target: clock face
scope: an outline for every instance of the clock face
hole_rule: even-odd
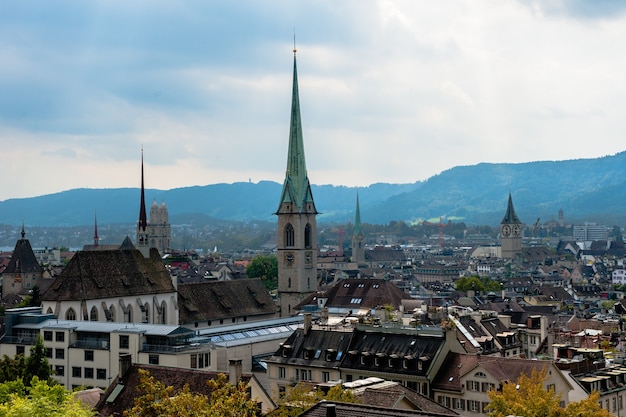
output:
[[[285,264],[289,266],[293,265],[294,261],[294,254],[291,252],[286,252],[285,255]]]
[[[519,225],[515,225],[512,232],[514,237],[520,237],[521,235],[521,229]]]
[[[511,229],[510,225],[506,224],[502,226],[502,236],[505,237],[509,237],[511,234]]]

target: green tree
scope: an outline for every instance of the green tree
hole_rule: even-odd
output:
[[[19,354],[12,358],[6,355],[5,354],[0,362],[0,383],[12,381],[19,379],[21,380],[24,376],[26,367],[26,363],[24,355]]]
[[[544,385],[546,380],[546,369],[540,372],[533,370],[531,377],[523,374],[514,382],[505,382],[502,387],[502,391],[490,390],[488,394],[491,401],[488,407],[490,417],[522,416],[527,417],[607,417],[611,416],[608,410],[600,408],[598,403],[599,393],[594,392],[587,399],[569,404],[564,408],[560,406],[560,394],[555,393],[554,388],[546,389]]]
[[[249,278],[261,278],[266,288],[271,291],[277,288],[278,284],[278,261],[276,256],[272,255],[261,255],[252,259],[246,268],[246,273]]]
[[[30,350],[30,355],[25,359],[24,380],[27,385],[29,385],[32,378],[36,376],[40,380],[45,381],[49,381],[51,374],[49,362],[46,357],[44,344],[41,336],[37,336],[35,343]]]
[[[472,290],[483,292],[494,291],[499,291],[503,288],[500,283],[488,277],[480,277],[476,275],[473,275],[468,277],[463,277],[455,282],[455,286],[457,290],[466,292]]]
[[[30,387],[25,387],[21,380],[7,382],[0,384],[0,416],[32,416],[63,417],[67,416],[74,417],[87,417],[94,416],[96,413],[83,403],[74,399],[74,394],[68,391],[61,385],[51,385],[46,381],[41,381],[35,376]]]
[[[242,382],[236,385],[228,383],[226,375],[220,374],[216,380],[206,381],[212,391],[210,397],[203,394],[192,393],[187,385],[177,391],[171,386],[167,386],[150,375],[149,371],[140,369],[140,382],[137,387],[137,391],[144,393],[136,398],[133,407],[124,411],[124,416],[131,417],[179,416],[186,417],[229,417],[233,416],[248,417],[255,417],[258,411],[257,403],[249,396],[246,385]]]
[[[303,412],[322,400],[335,401],[354,403],[358,402],[351,390],[344,390],[340,384],[333,387],[326,393],[319,389],[315,389],[310,383],[300,382],[297,385],[287,391],[285,395],[279,400],[277,408],[268,414],[268,417],[295,417],[299,415]]]

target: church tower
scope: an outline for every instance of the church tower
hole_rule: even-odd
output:
[[[352,262],[359,264],[365,262],[365,254],[364,239],[364,235],[362,231],[361,222],[359,200],[358,194],[357,192],[356,206],[356,210],[354,228],[352,238]]]
[[[505,259],[510,259],[514,258],[522,253],[522,233],[521,222],[515,212],[510,192],[509,194],[507,210],[501,223],[501,257]]]
[[[294,307],[301,302],[304,298],[317,290],[317,252],[316,235],[317,231],[316,218],[317,213],[306,168],[300,112],[296,62],[296,49],[294,49],[293,85],[287,168],[278,209],[276,213],[278,217],[277,238],[278,270],[278,292],[281,318],[294,314]]]
[[[150,249],[148,225],[146,211],[145,199],[144,176],[143,150],[142,148],[141,163],[141,181],[140,204],[139,218],[137,227],[136,238],[136,245],[145,258],[149,258],[150,253]]]
[[[171,233],[171,228],[169,221],[168,209],[164,201],[159,205],[155,199],[151,205],[148,226],[148,230],[150,242],[150,246],[158,249],[160,254],[163,255],[166,251],[170,249]]]

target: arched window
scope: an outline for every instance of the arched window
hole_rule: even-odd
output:
[[[132,311],[132,305],[129,304],[126,311],[124,313],[124,322],[132,323],[133,322]]]
[[[293,227],[290,223],[286,225],[284,232],[285,246],[289,247],[293,247],[295,244],[295,232]]]
[[[94,306],[93,306],[90,311],[90,321],[98,321],[98,311],[96,307]]]
[[[311,226],[308,222],[305,227],[304,238],[304,244],[305,248],[311,248],[312,246],[312,239]]]
[[[69,308],[66,313],[66,320],[76,320],[76,312],[73,308]]]
[[[46,314],[52,314],[53,312],[51,307],[47,307],[49,308],[47,309]]]
[[[143,319],[143,323],[149,323],[150,315],[150,307],[148,303],[145,303],[144,308],[143,315],[144,315]]]
[[[116,313],[115,306],[112,304],[109,309],[110,313],[111,321],[114,322],[116,321]]]
[[[167,322],[167,305],[164,299],[161,304],[161,315],[160,320],[161,318],[161,324],[166,324]]]

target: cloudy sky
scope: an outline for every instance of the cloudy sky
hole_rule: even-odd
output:
[[[299,83],[307,166],[312,183],[363,186],[378,182],[406,183],[424,180],[454,166],[490,162],[520,162],[597,157],[624,151],[626,119],[626,1],[590,0],[417,0],[164,1],[0,1],[0,142],[2,146],[0,200],[41,195],[76,188],[139,187],[141,149],[143,145],[146,170],[146,187],[162,189],[238,181],[283,180],[286,163],[293,57],[293,39],[296,34]]]

